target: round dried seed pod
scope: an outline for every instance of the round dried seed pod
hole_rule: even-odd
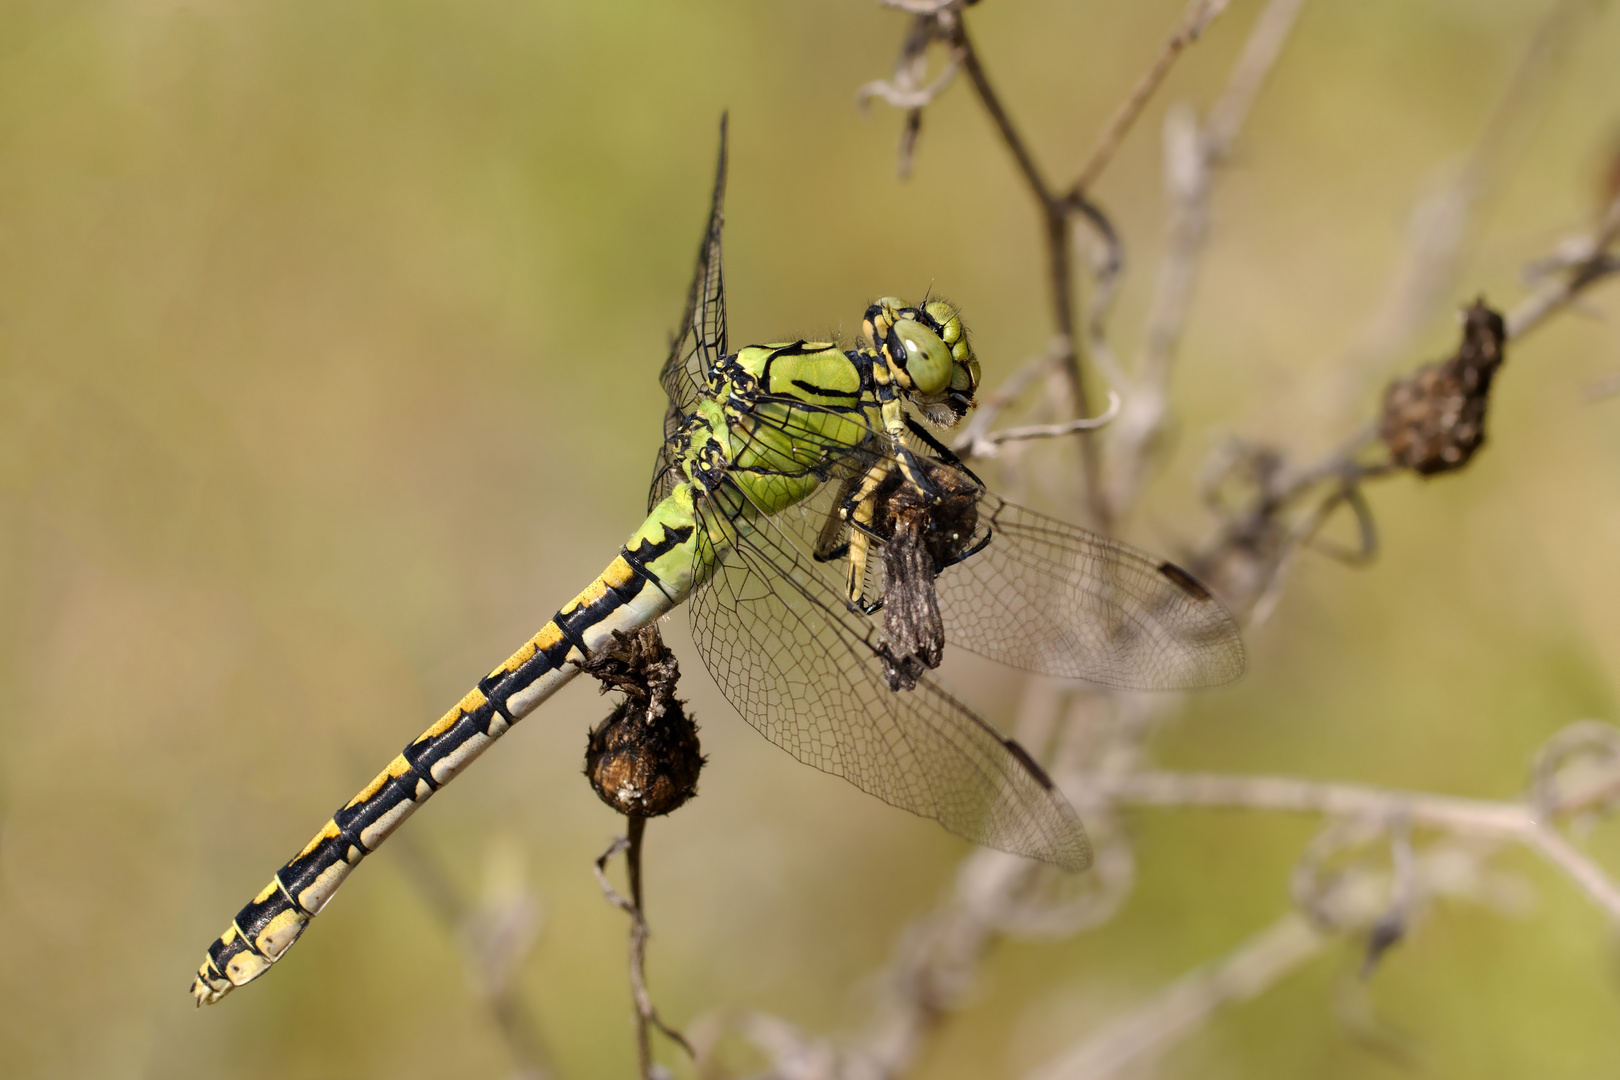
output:
[[[703,761],[696,726],[673,693],[679,677],[678,663],[661,640],[655,624],[628,636],[619,631],[583,667],[601,682],[603,691],[616,690],[625,694],[625,700],[589,735],[585,772],[598,796],[619,813],[644,817],[661,816],[678,808],[694,796]]]

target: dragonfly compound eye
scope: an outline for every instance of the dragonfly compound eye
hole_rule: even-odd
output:
[[[929,321],[945,344],[949,347],[954,363],[949,385],[952,395],[963,397],[970,408],[980,377],[980,366],[969,343],[968,336],[957,309],[947,301],[935,300],[924,303],[919,316]]]
[[[939,395],[950,388],[956,363],[949,348],[936,332],[914,319],[903,319],[895,323],[889,335],[891,357],[906,373],[916,393],[930,397]]]

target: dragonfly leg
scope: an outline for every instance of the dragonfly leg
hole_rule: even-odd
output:
[[[868,602],[865,596],[866,573],[874,535],[873,526],[876,516],[878,494],[895,469],[894,460],[881,460],[871,466],[854,489],[846,494],[839,507],[839,515],[850,525],[846,590],[846,598],[852,607],[867,614],[876,610],[880,602]]]
[[[896,462],[907,480],[919,494],[931,503],[941,502],[942,494],[938,486],[928,480],[916,457],[909,449],[902,445],[897,447]]]
[[[851,476],[841,482],[838,494],[822,525],[813,554],[814,559],[818,562],[829,562],[844,558],[849,551],[849,543],[843,540],[844,529],[850,518],[849,508],[854,505],[853,494],[861,481],[861,477]]]

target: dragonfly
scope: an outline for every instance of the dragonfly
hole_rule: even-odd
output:
[[[938,298],[910,304],[888,296],[869,305],[856,346],[798,340],[728,350],[721,250],[727,161],[725,121],[708,217],[683,315],[660,376],[668,401],[645,521],[597,578],[351,798],[240,912],[208,949],[191,988],[201,1006],[262,975],[285,954],[356,866],[428,799],[576,674],[616,634],[639,630],[686,602],[694,642],[709,673],[745,720],[793,757],[978,843],[1078,871],[1090,864],[1091,850],[1077,814],[1031,755],[946,691],[932,675],[946,641],[1027,672],[1136,689],[1189,689],[1226,683],[1240,676],[1246,659],[1236,624],[1220,602],[1187,571],[1129,546],[999,499],[936,435],[972,409],[981,370],[956,307]]]

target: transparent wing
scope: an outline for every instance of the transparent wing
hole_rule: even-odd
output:
[[[1189,689],[1226,684],[1242,675],[1246,656],[1237,623],[1220,602],[1185,570],[1133,547],[1004,501],[989,491],[940,446],[908,437],[908,448],[932,470],[951,473],[955,482],[978,491],[976,533],[963,547],[973,553],[941,571],[934,584],[948,642],[1016,668],[1051,676],[1081,679],[1126,689]],[[827,446],[828,455],[841,454],[838,475],[857,475],[875,462],[895,455],[894,443],[885,433],[873,431],[860,449]],[[782,428],[800,445],[815,442],[814,409],[803,405]],[[803,513],[820,525],[836,510],[831,483],[804,504]],[[882,598],[882,560],[875,555],[868,560],[867,599]]]
[[[727,352],[726,320],[721,247],[727,167],[727,116],[721,116],[720,145],[710,211],[680,324],[660,373],[660,381],[669,399],[664,420],[664,439],[659,452],[648,500],[649,510],[667,496],[678,480],[672,439],[707,385],[711,369]]]
[[[1047,675],[1076,678],[1127,689],[1187,689],[1225,684],[1243,674],[1245,654],[1238,627],[1223,605],[1183,569],[1129,546],[1004,501],[987,491],[979,501],[979,527],[990,531],[984,549],[940,573],[935,583],[947,640],[1004,664]]]
[[[879,632],[867,618],[848,609],[830,564],[817,563],[810,554],[817,525],[813,515],[791,509],[773,520],[754,520],[689,604],[693,637],[707,667],[737,710],[761,733],[802,762],[841,777],[890,804],[938,821],[949,830],[979,843],[1078,870],[1089,864],[1091,853],[1078,817],[1026,753],[926,678],[911,691],[890,691],[878,656]]]

